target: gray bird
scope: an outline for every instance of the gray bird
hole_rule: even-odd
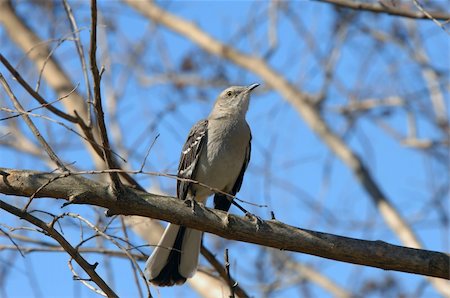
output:
[[[233,86],[226,89],[219,95],[210,114],[207,119],[199,121],[191,129],[182,150],[178,170],[178,177],[187,178],[201,183],[217,190],[234,195],[240,190],[245,172],[250,159],[251,147],[251,130],[245,118],[249,106],[250,92],[260,84],[253,84],[249,86]],[[169,224],[155,249],[147,261],[145,270],[146,276],[150,283],[159,286],[171,286],[177,284],[183,284],[186,280],[194,275],[197,269],[201,243],[202,232],[182,226]],[[208,197],[214,193],[211,189],[189,182],[177,180],[177,197],[183,200],[190,199],[204,204]],[[225,195],[215,192],[214,201],[214,208],[226,211],[230,208],[231,202]]]

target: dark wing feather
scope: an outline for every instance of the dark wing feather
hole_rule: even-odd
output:
[[[202,120],[195,124],[191,129],[182,150],[178,170],[178,177],[182,178],[193,179],[195,176],[195,174],[199,157],[203,148],[207,142],[207,132],[208,120]],[[186,199],[190,184],[192,183],[180,180],[177,180],[177,197],[180,199]]]
[[[249,143],[247,147],[244,162],[239,175],[236,180],[231,193],[232,195],[236,195],[239,191],[242,185],[244,175],[249,163],[251,155],[251,142],[252,136],[250,133],[250,138]],[[215,194],[214,199],[214,208],[219,210],[228,211],[231,205],[231,203],[230,198],[222,194]]]

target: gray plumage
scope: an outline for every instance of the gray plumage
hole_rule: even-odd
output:
[[[251,131],[245,119],[249,104],[250,92],[260,84],[253,84],[249,86],[235,86],[227,88],[218,97],[210,114],[207,119],[199,121],[191,129],[182,150],[178,170],[178,177],[194,180],[210,187],[208,188],[183,180],[177,180],[177,197],[184,200],[192,199],[203,204],[208,197],[215,193],[210,188],[234,195],[240,190],[245,172],[250,159],[251,149]],[[202,232],[173,224],[169,224],[160,241],[147,262],[145,271],[148,279],[152,284],[159,286],[170,286],[183,283],[196,272],[201,243]],[[227,212],[231,204],[225,195],[216,192],[214,199],[214,207]]]

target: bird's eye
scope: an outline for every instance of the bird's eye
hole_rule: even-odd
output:
[[[227,94],[228,97],[231,97],[232,96],[232,92],[230,91],[228,91]]]

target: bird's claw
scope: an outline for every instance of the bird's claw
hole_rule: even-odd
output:
[[[183,202],[185,202],[186,206],[190,207],[193,214],[195,214],[195,208],[197,204],[197,202],[195,200],[191,199],[187,199]]]
[[[264,223],[264,220],[260,217],[251,213],[248,212],[244,215],[247,217],[253,221],[254,221],[256,226],[256,227],[257,232]]]

